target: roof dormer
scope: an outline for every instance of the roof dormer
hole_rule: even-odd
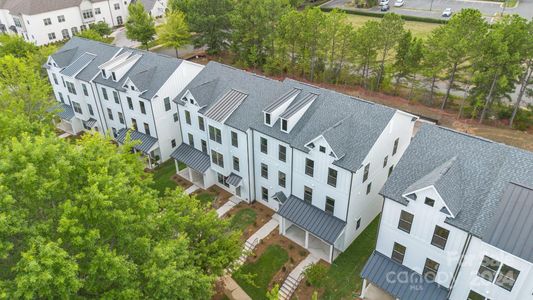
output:
[[[287,108],[280,116],[280,129],[282,132],[289,133],[294,127],[307,110],[311,105],[318,97],[318,94],[310,93],[298,99],[297,99],[290,105]]]
[[[275,101],[265,108],[263,111],[264,124],[268,126],[272,127],[277,120],[280,115],[285,111],[294,100],[301,92],[301,89],[293,88],[284,94]]]
[[[120,81],[122,78],[133,66],[143,55],[138,54],[134,54],[130,51],[126,51],[110,59],[110,60],[99,66],[99,69],[101,69],[102,76],[107,79],[110,79],[116,82]]]
[[[333,149],[323,135],[320,135],[305,145],[305,147],[309,149],[310,150],[315,150],[325,155],[326,155],[334,160],[338,160],[340,158],[336,154]]]

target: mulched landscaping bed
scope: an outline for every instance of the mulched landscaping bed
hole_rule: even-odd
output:
[[[255,232],[269,221],[270,221],[274,213],[274,211],[267,207],[257,202],[250,204],[241,202],[230,210],[224,217],[229,218],[237,214],[241,210],[248,208],[253,209],[256,213],[256,218],[254,222],[246,227],[243,231],[242,239],[245,241]]]
[[[305,277],[304,277],[293,294],[291,298],[298,299],[312,299],[313,294],[316,290],[318,293],[318,297],[320,300],[323,293],[324,293],[324,289],[317,289],[317,288],[310,285],[307,281]],[[317,263],[328,268],[330,267],[330,264],[323,260],[321,260]]]
[[[177,174],[174,174],[171,178],[180,186],[184,189],[182,190],[184,190],[192,186],[192,183],[186,179]]]

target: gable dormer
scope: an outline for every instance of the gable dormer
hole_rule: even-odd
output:
[[[112,58],[106,62],[100,65],[99,68],[103,77],[115,81],[120,81],[121,79],[142,56],[143,55],[138,54],[134,54],[130,51],[126,51]]]
[[[279,117],[289,106],[296,98],[301,92],[301,89],[293,88],[284,94],[275,101],[268,106],[263,110],[263,119],[265,125],[272,127]]]
[[[179,100],[178,104],[181,104],[186,106],[191,105],[199,106],[198,102],[195,99],[195,98],[190,91],[191,90],[187,90]]]
[[[426,175],[416,181],[406,190],[402,196],[409,201],[422,201],[429,206],[434,207],[444,214],[453,218],[461,211],[463,200],[462,174],[459,162],[456,157],[453,157],[431,171]]]
[[[290,105],[288,107],[280,116],[280,129],[282,132],[289,133],[294,127],[307,110],[311,105],[318,97],[318,94],[310,93],[298,99],[297,99]]]
[[[340,158],[335,152],[323,135],[320,135],[306,144],[305,143],[305,147],[309,149],[311,151],[317,151],[322,154],[334,160],[336,160],[341,159]]]

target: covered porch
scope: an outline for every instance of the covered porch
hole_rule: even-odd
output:
[[[281,204],[277,213],[280,217],[280,224],[279,229],[281,234],[287,237],[302,246],[316,256],[330,263],[340,254],[339,250],[335,248],[335,244],[338,238],[344,233],[346,224],[347,223],[306,202],[292,195]]]
[[[61,103],[53,108],[59,118],[59,122],[56,120],[54,120],[54,125],[60,130],[64,132],[68,133],[72,135],[77,135],[82,129],[78,125],[76,121],[75,114],[73,108],[69,105]]]
[[[176,173],[182,177],[188,180],[200,188],[204,189],[212,184],[209,179],[207,174],[210,167],[210,159],[208,155],[201,151],[187,144],[183,143],[169,156],[175,160],[176,169]],[[178,162],[184,163],[187,167],[179,171]]]
[[[151,136],[132,129],[127,129],[123,128],[118,131],[115,139],[121,144],[123,144],[129,141],[134,142],[133,151],[142,153],[147,159],[148,168],[152,169],[157,166],[160,162],[160,152],[157,139]]]

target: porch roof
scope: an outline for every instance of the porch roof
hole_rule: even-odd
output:
[[[235,187],[239,186],[240,182],[242,181],[242,177],[232,172],[227,178],[226,181],[226,183],[231,185]]]
[[[293,195],[291,195],[280,207],[277,213],[281,216],[285,218],[321,239],[330,244],[333,245],[338,237],[346,226],[346,222],[304,201]]]
[[[423,300],[426,299],[443,300],[447,298],[448,290],[444,287],[433,281],[429,281],[419,274],[405,266],[394,261],[390,258],[376,251],[374,251],[363,269],[361,276],[379,287],[396,298],[401,299]]]
[[[94,127],[97,121],[96,119],[92,118],[88,119],[90,120],[84,121],[83,122],[88,128],[90,128]]]
[[[209,169],[210,165],[210,159],[208,155],[201,151],[196,149],[188,144],[182,143],[170,156],[176,160],[182,162],[191,168],[201,173],[205,173]]]
[[[157,139],[151,136],[132,129],[127,129],[123,128],[118,131],[116,139],[119,143],[123,144],[125,142],[127,134],[129,131],[131,141],[141,141],[134,146],[135,149],[144,153],[148,154],[157,141]]]
[[[73,118],[74,118],[75,114],[72,107],[71,106],[64,103],[62,103],[57,106],[58,111],[57,114],[60,118],[64,120],[69,121]]]

